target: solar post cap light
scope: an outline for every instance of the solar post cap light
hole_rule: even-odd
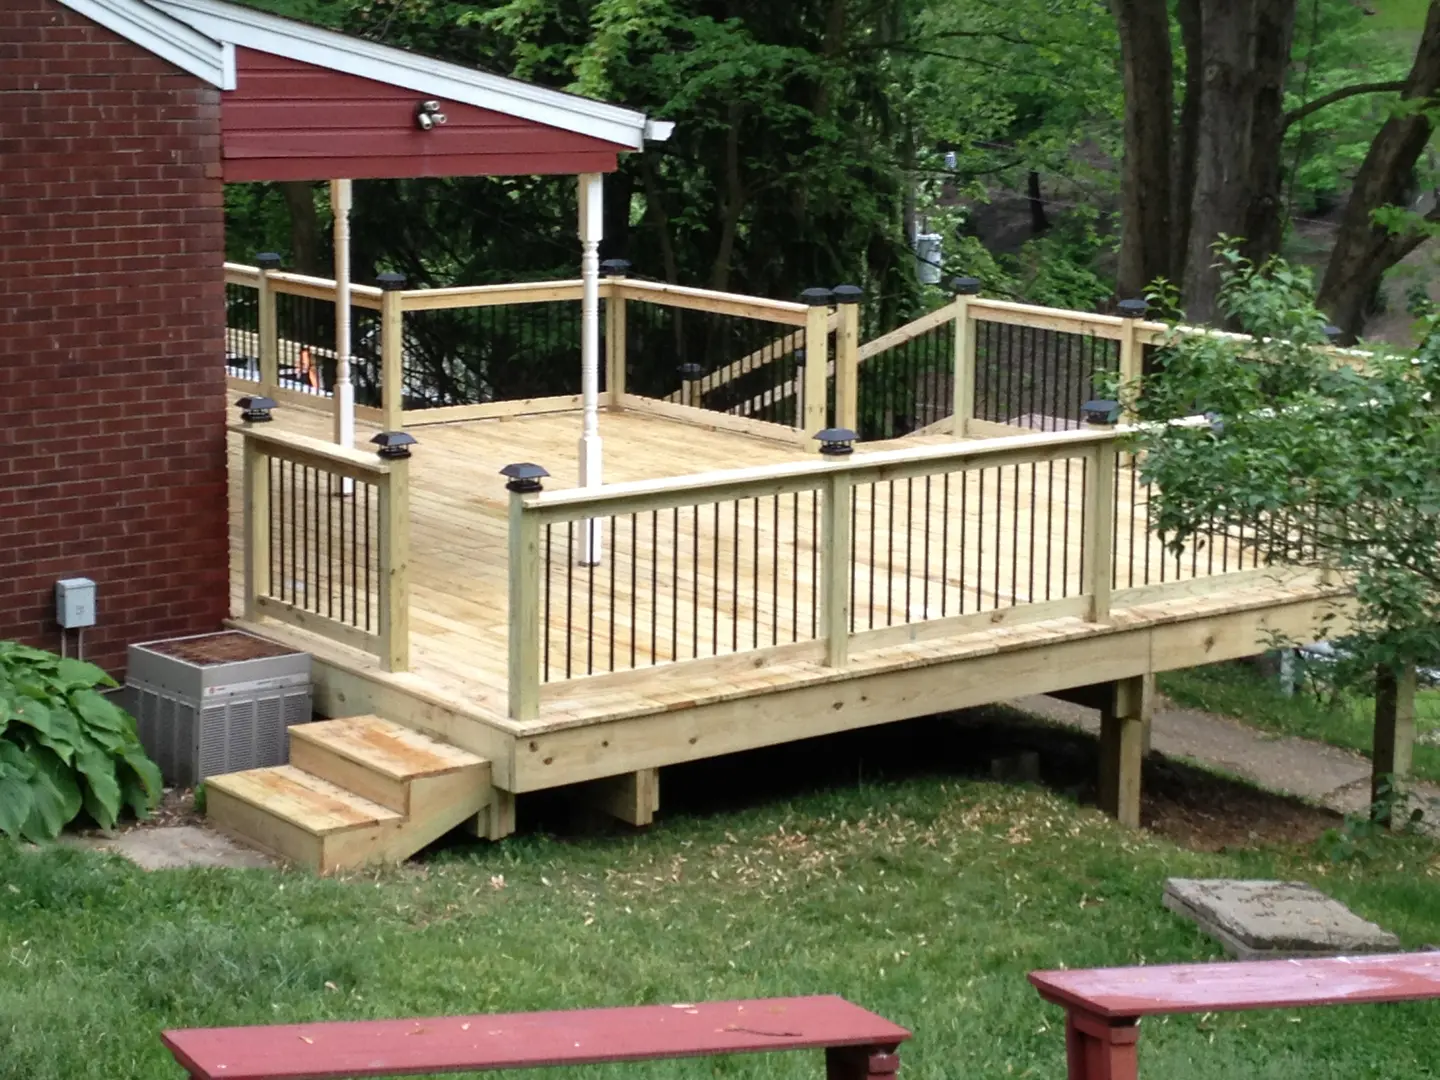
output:
[[[817,433],[815,437],[820,444],[819,452],[825,456],[842,456],[852,454],[857,436],[853,430],[844,428],[827,428]]]
[[[256,395],[239,398],[236,404],[242,411],[241,416],[242,420],[247,423],[259,423],[270,422],[273,418],[270,412],[278,406],[272,398]]]
[[[506,489],[517,494],[542,491],[542,480],[550,475],[541,465],[527,462],[508,464],[500,470],[500,474],[507,478]]]
[[[1082,407],[1082,414],[1087,424],[1101,426],[1113,426],[1118,422],[1120,411],[1120,405],[1117,401],[1109,400],[1092,400],[1086,402]]]
[[[386,431],[375,434],[370,441],[377,446],[377,455],[383,459],[396,460],[411,457],[410,447],[417,443],[415,437],[407,432],[390,432]]]

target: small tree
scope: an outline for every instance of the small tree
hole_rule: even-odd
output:
[[[1327,349],[1326,320],[1315,307],[1310,276],[1277,258],[1257,267],[1227,248],[1221,251],[1223,310],[1252,336],[1173,334],[1165,342],[1159,371],[1141,387],[1122,388],[1145,425],[1133,436],[1161,530],[1174,544],[1201,543],[1212,527],[1246,536],[1263,561],[1329,570],[1354,591],[1354,606],[1345,635],[1349,669],[1377,673],[1377,738],[1394,731],[1398,696],[1417,664],[1433,664],[1440,652],[1440,323],[1435,323],[1414,352],[1378,350],[1366,355]],[[1338,606],[1314,629],[1317,640],[1329,636],[1337,626]],[[1165,422],[1204,413],[1209,423],[1184,425]],[[1393,781],[1377,776],[1377,794]]]

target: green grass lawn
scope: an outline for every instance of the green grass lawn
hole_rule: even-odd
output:
[[[837,992],[913,1029],[916,1039],[904,1050],[905,1074],[915,1080],[1064,1075],[1062,1017],[1027,986],[1025,972],[1045,967],[1216,959],[1219,948],[1160,906],[1161,885],[1168,875],[1245,875],[1310,880],[1399,934],[1409,948],[1440,942],[1440,859],[1433,844],[1405,838],[1377,840],[1368,859],[1332,864],[1311,851],[1199,855],[1118,826],[1049,792],[931,776],[788,797],[738,810],[669,818],[645,834],[560,840],[537,836],[449,849],[416,866],[342,881],[260,871],[144,872],[118,859],[62,848],[35,853],[0,845],[0,1077],[30,1080],[161,1080],[180,1076],[156,1038],[163,1027],[474,1012]],[[1440,1057],[1440,1004],[1172,1018],[1145,1024],[1141,1074],[1169,1078],[1434,1078]],[[818,1057],[784,1055],[625,1067],[627,1077],[815,1077]]]
[[[1369,755],[1372,747],[1374,702],[1372,697],[1350,697],[1336,705],[1327,704],[1312,693],[1281,694],[1276,681],[1264,678],[1252,668],[1241,664],[1220,664],[1162,674],[1157,680],[1160,691],[1180,705],[1231,716],[1263,730],[1317,740]],[[1414,753],[1414,776],[1440,784],[1440,690],[1421,690],[1417,695],[1417,742]]]

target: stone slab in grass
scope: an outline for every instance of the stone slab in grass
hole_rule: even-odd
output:
[[[1335,900],[1306,884],[1271,881],[1173,878],[1166,881],[1163,899],[1165,908],[1196,923],[1205,933],[1219,941],[1231,956],[1244,960],[1275,958],[1331,956],[1397,950],[1400,942],[1395,935],[1360,917]]]
[[[176,869],[198,867],[267,868],[276,866],[275,861],[260,853],[245,847],[216,832],[194,826],[183,825],[136,829],[128,832],[104,836],[75,837],[70,841],[80,846],[119,854],[147,870]]]

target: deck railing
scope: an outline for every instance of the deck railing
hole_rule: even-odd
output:
[[[829,343],[842,321],[825,289],[805,304],[683,287],[612,274],[600,282],[603,328],[600,382],[606,406],[693,419],[703,410],[706,422],[809,446],[811,434],[827,426],[835,408],[837,370]],[[575,409],[581,394],[580,322],[581,282],[577,280],[430,289],[352,287],[352,375],[359,415],[394,431],[405,425]],[[227,263],[227,374],[282,401],[332,396],[335,382],[334,281]]]
[[[536,716],[548,685],[581,678],[596,687],[660,665],[675,666],[675,679],[723,679],[727,662],[748,670],[787,660],[846,667],[851,653],[1013,623],[1068,617],[1105,621],[1113,608],[1211,590],[1263,571],[1244,536],[1210,531],[1175,551],[1154,531],[1149,500],[1132,461],[1118,447],[1125,430],[1092,428],[906,449],[601,487],[512,496],[510,511],[510,711],[517,720]],[[609,543],[602,562],[583,566],[578,531],[587,520],[598,520]]]
[[[402,458],[387,460],[306,436],[273,430],[268,425],[247,423],[231,427],[243,440],[243,613],[248,620],[267,618],[290,624],[377,657],[388,671],[404,671],[409,665],[408,551],[409,547],[408,462]]]

